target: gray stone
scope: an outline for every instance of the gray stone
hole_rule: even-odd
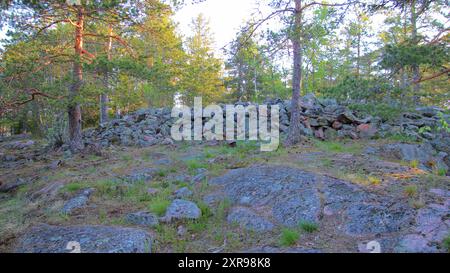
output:
[[[80,243],[80,251],[83,253],[147,253],[151,252],[152,242],[153,240],[150,234],[145,231],[140,229],[119,227],[99,226],[61,226],[39,225],[27,230],[24,235],[20,237],[14,251],[20,253],[67,253],[71,251],[67,249],[68,242],[74,241]]]
[[[444,111],[440,108],[438,107],[421,107],[414,109],[421,114],[426,117],[432,117],[437,115],[438,113]]]
[[[450,191],[448,190],[433,188],[429,190],[429,192],[441,197],[446,197],[450,198]]]
[[[220,186],[223,198],[229,199],[232,204],[241,206],[246,205],[250,211],[258,211],[262,206],[266,212],[270,210],[274,225],[296,227],[300,221],[320,222],[320,214],[336,217],[342,224],[343,232],[352,236],[375,234],[389,234],[401,231],[404,228],[410,227],[414,219],[413,210],[405,203],[382,196],[366,192],[363,188],[348,182],[304,171],[299,169],[281,166],[263,166],[265,165],[232,170],[222,176],[211,179],[210,184]],[[209,195],[207,200],[214,204],[215,196],[220,196],[219,192],[217,195]]]
[[[420,169],[428,170],[432,170],[435,165],[439,169],[443,169],[446,171],[448,170],[448,166],[443,161],[443,159],[438,156],[437,157],[437,153],[429,143],[417,144],[394,143],[385,145],[379,149],[379,154],[386,157],[398,159],[410,162],[414,160],[418,160]]]
[[[64,204],[63,208],[61,209],[61,213],[66,214],[70,214],[74,212],[75,210],[80,209],[86,206],[89,200],[90,196],[95,190],[94,188],[89,188],[82,190],[79,194],[72,198]]]
[[[160,191],[160,190],[156,188],[151,188],[151,187],[147,189],[147,194],[152,195],[157,195]]]
[[[127,214],[126,219],[127,222],[133,224],[142,226],[151,227],[158,225],[159,221],[158,222],[158,218],[155,214],[145,211],[138,211],[140,212],[136,212]]]
[[[187,232],[187,228],[185,226],[181,225],[177,227],[177,235],[180,236],[184,236]]]
[[[22,186],[30,183],[30,181],[29,179],[17,178],[14,182],[10,182],[6,183],[0,185],[0,192],[5,193],[13,191]]]
[[[346,225],[346,232],[351,235],[359,235],[376,234],[397,232],[406,226],[410,225],[413,219],[411,210],[406,206],[397,204],[390,206],[389,205],[361,204],[356,203],[352,205],[347,209],[346,213],[349,218]]]
[[[196,204],[190,201],[188,201],[180,199],[175,199],[169,206],[166,211],[164,218],[165,221],[179,220],[188,219],[197,219],[201,217],[201,211]]]
[[[265,232],[270,231],[274,229],[274,224],[262,217],[258,215],[249,209],[241,207],[234,207],[228,215],[227,219],[228,223],[232,224],[236,223],[243,228],[249,230],[260,232]]]
[[[423,236],[416,234],[410,234],[405,236],[404,236],[399,243],[399,244],[395,249],[396,252],[405,253],[431,253],[438,252],[436,248],[428,245],[428,240],[426,240]]]
[[[179,189],[174,192],[175,197],[180,198],[184,198],[189,197],[193,195],[193,192],[186,187],[183,187]]]
[[[128,182],[132,183],[144,181],[142,182],[148,182],[152,180],[156,175],[159,170],[160,169],[154,168],[145,168],[143,169],[135,170],[130,174],[124,177],[123,179]]]

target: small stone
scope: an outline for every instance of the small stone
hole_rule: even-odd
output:
[[[60,160],[56,160],[52,162],[51,163],[49,167],[49,169],[54,170],[58,168],[58,167],[62,165],[63,162]]]
[[[175,199],[169,206],[166,211],[166,213],[164,217],[165,219],[164,220],[169,222],[174,219],[176,220],[191,219],[196,219],[200,218],[201,214],[201,211],[196,204],[190,201],[188,201],[180,199]]]
[[[317,129],[314,133],[315,137],[319,139],[323,140],[325,139],[323,130],[324,129],[321,128]]]
[[[179,189],[174,192],[174,195],[178,198],[185,198],[191,196],[192,196],[193,192],[188,188],[187,187],[183,187]]]
[[[336,120],[336,122],[335,120],[332,124],[332,128],[338,130],[342,128],[343,124],[340,122]]]
[[[182,225],[181,225],[177,227],[177,235],[181,237],[185,235],[187,232],[187,228]]]
[[[143,226],[151,227],[155,226],[159,224],[158,218],[155,214],[144,211],[138,211],[140,212],[130,213],[126,216],[126,221],[132,224]]]
[[[147,194],[152,195],[157,195],[160,191],[160,190],[156,188],[151,188],[151,187],[147,189]]]
[[[377,129],[373,126],[369,124],[361,124],[357,126],[357,130],[359,134],[360,137],[363,138],[367,139],[371,138],[375,136],[377,132]]]
[[[173,145],[174,143],[172,139],[168,137],[169,138],[165,138],[161,143],[163,145]]]
[[[90,196],[95,190],[96,189],[90,188],[82,190],[82,192],[68,201],[66,202],[61,211],[61,213],[66,214],[70,214],[74,212],[76,210],[82,208],[86,206],[89,200]]]
[[[191,179],[191,184],[197,183],[203,181],[206,177],[206,173],[200,173],[196,175]]]

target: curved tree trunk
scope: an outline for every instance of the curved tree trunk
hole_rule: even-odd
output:
[[[302,64],[301,33],[300,35],[302,24],[301,0],[295,0],[295,10],[294,33],[291,39],[292,40],[293,48],[294,61],[292,87],[291,112],[290,124],[287,138],[285,144],[289,146],[289,145],[293,145],[301,141],[302,138],[301,133],[301,128],[300,109],[299,104],[301,88]]]
[[[69,130],[70,146],[71,150],[75,152],[81,150],[83,147],[82,137],[81,110],[80,104],[76,100],[78,95],[81,88],[82,83],[83,79],[81,59],[83,54],[83,40],[84,18],[84,12],[83,7],[79,6],[76,8],[78,9],[76,26],[75,31],[75,59],[73,65],[73,82],[70,88],[69,93],[70,100],[68,108],[69,126]]]

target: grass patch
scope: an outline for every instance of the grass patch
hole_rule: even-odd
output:
[[[319,228],[318,224],[314,223],[315,222],[305,221],[301,221],[299,224],[300,229],[305,232],[310,233],[316,232]]]
[[[413,168],[418,168],[419,164],[419,161],[417,160],[412,160],[410,163],[410,167]]]
[[[76,192],[87,186],[85,183],[79,182],[75,182],[67,184],[62,187],[61,192],[67,192],[71,193]]]
[[[284,228],[282,231],[280,239],[280,245],[283,246],[291,246],[295,244],[297,244],[296,243],[300,237],[299,233],[295,230]]]
[[[167,199],[159,197],[154,199],[149,203],[148,207],[150,211],[158,215],[159,216],[163,216],[166,212],[167,209],[171,202]]]
[[[444,238],[444,239],[442,243],[442,247],[448,252],[450,253],[450,234],[448,235]]]
[[[334,141],[322,141],[314,139],[313,142],[314,140],[315,147],[322,151],[338,153],[350,153],[354,154],[361,153],[362,148],[360,144],[356,143],[346,144],[340,142]]]
[[[125,162],[128,162],[134,159],[133,158],[131,155],[127,154],[122,154],[121,156],[121,160]]]
[[[198,159],[190,159],[185,162],[187,168],[190,173],[192,173],[196,171],[197,169],[206,168],[208,166],[207,164],[202,162]]]
[[[439,169],[436,171],[436,175],[441,176],[446,176],[447,171],[444,169]]]
[[[411,198],[417,196],[418,192],[418,187],[415,185],[409,185],[404,188],[404,193],[407,197]]]

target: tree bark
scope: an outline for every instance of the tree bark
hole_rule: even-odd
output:
[[[81,112],[81,108],[79,102],[76,101],[82,85],[83,79],[81,59],[83,54],[83,41],[84,19],[84,11],[82,6],[77,6],[77,20],[75,30],[75,57],[73,65],[73,82],[69,90],[69,97],[70,99],[68,108],[69,126],[69,130],[70,146],[71,150],[75,152],[80,150],[83,148],[82,135]]]
[[[412,69],[413,93],[414,103],[418,104],[419,100],[419,97],[420,85],[419,81],[421,76],[420,73],[420,68],[418,64],[413,64]],[[418,42],[417,29],[417,18],[418,14],[416,12],[416,6],[415,8],[416,1],[412,1],[411,6],[411,29],[412,27],[411,39],[414,45],[418,45],[419,41]]]
[[[287,138],[285,144],[289,146],[300,142],[302,138],[301,134],[300,111],[299,103],[301,90],[302,64],[301,34],[302,22],[302,0],[295,0],[295,9],[294,32],[292,35],[291,39],[293,47],[293,60],[294,58],[293,67],[292,94],[291,105],[291,113],[290,124]]]
[[[108,94],[104,93],[103,92],[100,96],[100,123],[103,123],[108,122],[108,104],[109,100],[108,98]],[[112,28],[110,24],[108,28],[108,33],[109,37],[106,46],[106,47],[107,58],[109,62],[111,60],[112,38]],[[109,72],[108,67],[105,67],[104,74],[104,79],[103,79],[105,91],[109,89]]]

